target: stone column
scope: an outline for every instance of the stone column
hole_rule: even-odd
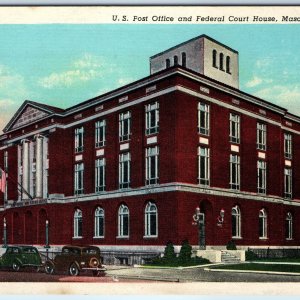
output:
[[[22,182],[22,186],[28,193],[29,191],[29,174],[30,176],[29,169],[29,142],[28,140],[24,140],[22,141],[23,145],[22,162],[23,162],[22,167],[22,173],[23,178]],[[22,198],[24,199],[28,199],[29,198],[27,194],[23,192]]]
[[[43,196],[43,136],[38,135],[36,138],[36,197],[38,198],[42,198]]]

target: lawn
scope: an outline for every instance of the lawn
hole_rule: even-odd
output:
[[[251,263],[245,263],[243,264],[226,265],[214,267],[217,269],[239,270],[243,270],[264,271],[283,272],[287,272],[300,273],[300,265],[294,265],[274,264],[265,264],[259,263],[261,264]]]

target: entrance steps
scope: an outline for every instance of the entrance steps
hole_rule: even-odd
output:
[[[234,255],[235,254],[230,253],[225,250],[221,250],[221,262],[226,263],[236,263],[241,262],[241,259]]]
[[[208,259],[210,262],[217,263],[236,263],[245,261],[245,250],[214,250],[210,249],[212,250],[195,250],[193,254],[194,256],[201,257]]]

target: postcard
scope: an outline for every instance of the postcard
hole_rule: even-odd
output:
[[[0,280],[1,294],[26,294],[195,295],[298,295],[300,278],[300,232],[297,225],[300,219],[300,113],[299,56],[300,8],[296,6],[26,6],[20,7],[0,7]]]

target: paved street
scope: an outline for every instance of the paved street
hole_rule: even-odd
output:
[[[202,282],[300,282],[300,276],[282,275],[266,274],[222,272],[216,272],[206,271],[202,268],[196,268],[177,270],[179,269],[154,269],[134,268],[130,268],[115,270],[108,270],[107,274],[110,276],[114,276],[120,278],[124,277],[129,278],[135,278],[157,280],[171,281],[176,282],[193,282],[191,281]]]
[[[227,272],[216,272],[206,271],[202,268],[180,269],[151,269],[127,267],[108,266],[108,269],[105,277],[94,277],[89,274],[80,274],[80,276],[74,277],[64,274],[59,274],[49,275],[42,272],[35,272],[31,270],[23,270],[19,272],[8,271],[0,270],[0,282],[95,282],[107,283],[128,282],[171,282],[175,283],[182,282],[300,282],[300,276],[266,274]]]

